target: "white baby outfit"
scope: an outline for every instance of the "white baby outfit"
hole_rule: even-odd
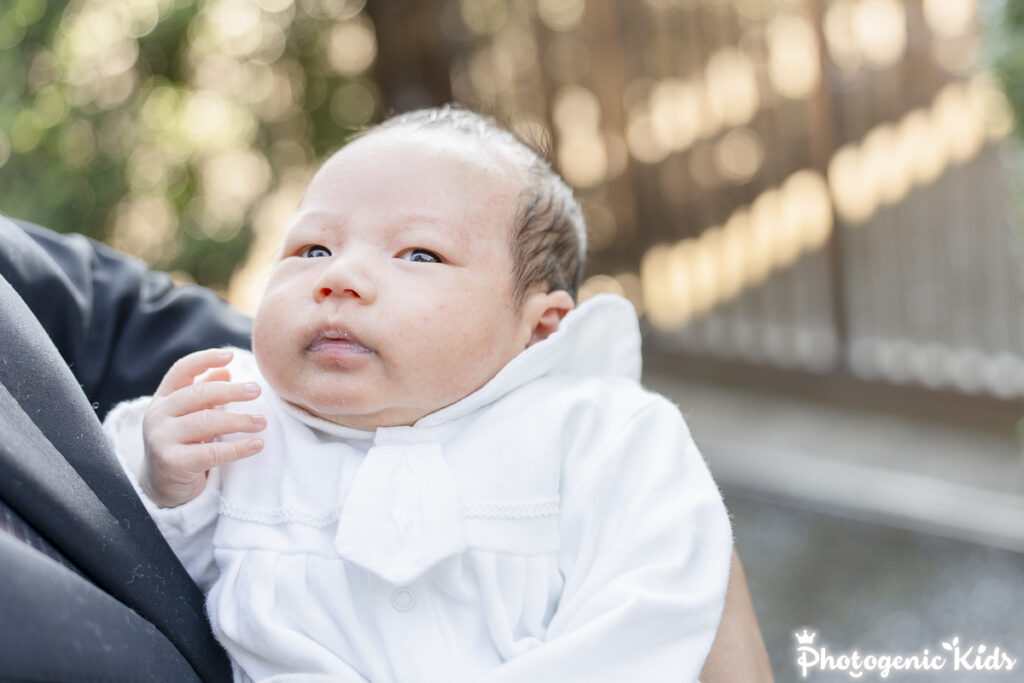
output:
[[[267,416],[264,451],[213,472],[202,495],[177,509],[160,509],[142,497],[179,558],[205,591],[212,627],[234,661],[236,680],[428,681],[553,682],[695,681],[712,643],[723,607],[731,550],[731,532],[720,496],[677,408],[639,386],[640,336],[631,304],[618,297],[597,296],[567,315],[554,335],[524,350],[479,391],[408,426],[359,431],[323,421],[281,401],[265,384],[250,353],[238,350],[230,366],[233,381],[257,381],[264,387],[260,398],[233,408]],[[129,475],[137,470],[142,457],[141,419],[149,398],[118,405],[104,424]]]

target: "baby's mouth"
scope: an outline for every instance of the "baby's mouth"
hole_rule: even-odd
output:
[[[374,353],[371,349],[362,344],[359,340],[346,330],[342,328],[331,328],[322,330],[316,334],[307,346],[307,351],[331,354],[339,353],[343,354],[358,353]]]

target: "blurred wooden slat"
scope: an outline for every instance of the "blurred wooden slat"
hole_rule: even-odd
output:
[[[459,95],[472,106],[499,107],[507,118],[530,114],[553,131],[556,150],[560,140],[550,112],[567,75],[596,96],[601,106],[601,134],[625,141],[638,96],[669,79],[705,86],[705,65],[722,48],[739,49],[754,65],[761,107],[745,127],[763,147],[764,161],[748,179],[730,179],[715,167],[723,137],[737,127],[718,121],[689,144],[650,164],[630,156],[624,171],[600,185],[578,191],[584,204],[603,206],[616,224],[615,236],[590,255],[591,273],[636,273],[648,248],[698,237],[803,168],[826,174],[834,154],[842,145],[858,145],[882,123],[898,124],[913,109],[929,109],[944,86],[970,77],[968,73],[947,70],[936,57],[936,49],[960,49],[928,28],[919,0],[896,1],[895,10],[906,15],[905,46],[897,63],[882,68],[867,62],[846,71],[831,59],[823,21],[840,0],[795,0],[785,3],[684,0],[587,0],[580,24],[565,31],[546,26],[537,8],[543,0],[385,0],[367,3],[379,35],[378,76],[390,108],[446,101],[454,91],[447,77],[459,73]],[[957,393],[980,412],[1024,396],[1024,306],[1019,286],[1022,265],[1015,258],[1007,179],[996,143],[988,143],[968,161],[948,165],[937,180],[912,187],[896,205],[882,204],[859,226],[834,213],[835,226],[825,248],[801,255],[757,284],[697,315],[676,332],[649,330],[649,343],[662,362],[675,356],[687,373],[703,357],[724,376],[747,377],[751,364],[797,373],[803,386],[814,376],[823,386],[872,386],[879,397],[904,395],[904,384],[941,398]],[[788,98],[774,90],[769,72],[769,35],[783,14],[806,22],[814,31],[820,84],[804,99]],[[478,92],[467,74],[474,68],[492,68],[517,34],[536,50],[533,60],[513,60],[514,86],[495,95]],[[438,16],[456,17],[465,9],[504,12],[504,25],[476,35],[463,25],[459,40],[441,33]],[[584,55],[555,74],[552,60],[560,54]],[[570,8],[570,0],[549,4]],[[944,138],[923,143],[945,145]]]

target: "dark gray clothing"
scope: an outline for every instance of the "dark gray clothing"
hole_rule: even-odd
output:
[[[99,418],[117,401],[153,392],[167,368],[178,358],[196,349],[225,345],[248,346],[250,321],[206,289],[174,286],[165,274],[152,272],[143,264],[80,236],[66,236],[0,216],[0,680],[228,681],[231,676],[229,661],[211,633],[204,613],[203,597],[162,538],[129,484],[103,436]]]

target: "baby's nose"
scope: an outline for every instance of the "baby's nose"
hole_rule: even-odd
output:
[[[372,302],[376,294],[376,290],[370,278],[357,265],[350,263],[337,263],[327,269],[315,284],[314,297],[319,303],[332,298],[351,298],[359,301],[364,304]]]
[[[331,297],[338,296],[350,297],[365,301],[369,299],[367,288],[363,287],[356,289],[351,287],[343,288],[334,288],[325,286],[319,288],[316,293],[316,298],[321,301]]]

